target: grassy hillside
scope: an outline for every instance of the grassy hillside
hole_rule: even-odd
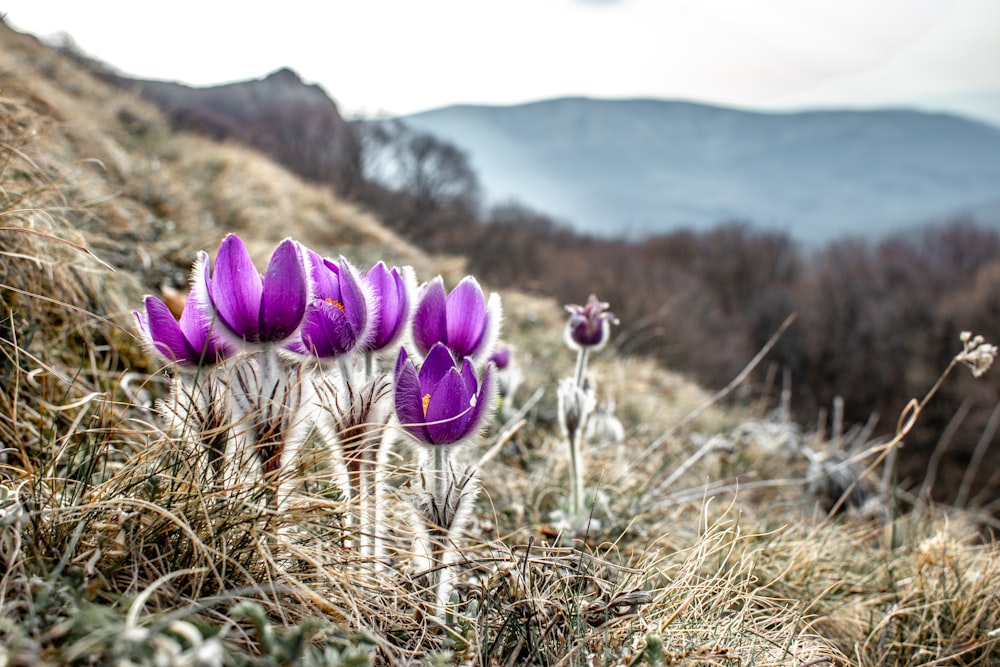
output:
[[[525,383],[488,424],[482,442],[464,453],[479,466],[483,490],[458,541],[454,591],[443,608],[436,605],[410,541],[405,498],[417,484],[407,447],[384,463],[390,491],[382,536],[394,546],[381,562],[362,556],[354,506],[327,471],[327,448],[322,438],[305,442],[287,503],[261,501],[272,480],[251,482],[208,479],[201,444],[170,429],[153,401],[168,401],[172,371],[148,355],[132,315],[147,292],[179,304],[197,250],[212,251],[230,231],[240,234],[260,268],[276,243],[288,235],[326,255],[344,254],[361,267],[378,260],[412,265],[422,281],[441,273],[450,287],[464,274],[461,259],[426,256],[400,241],[369,216],[245,149],[170,133],[154,109],[100,84],[34,40],[0,25],[0,202],[0,665],[325,665],[410,664],[543,665],[990,665],[1000,660],[1000,569],[996,546],[982,538],[988,517],[917,503],[912,513],[900,514],[878,464],[901,444],[868,442],[863,433],[807,434],[754,406],[722,409],[705,391],[645,361],[616,357],[610,348],[591,355],[590,375],[602,403],[614,404],[624,437],[597,434],[583,446],[590,521],[566,528],[570,470],[557,418],[556,384],[574,371],[574,354],[564,346],[561,304],[504,291],[504,339],[512,343]]]

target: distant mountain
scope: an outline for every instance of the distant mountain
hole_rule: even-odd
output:
[[[353,170],[357,152],[354,134],[348,123],[341,116],[333,99],[318,85],[304,83],[294,71],[284,67],[262,78],[208,87],[193,87],[174,82],[126,78],[111,72],[100,72],[101,76],[115,84],[134,90],[164,110],[175,128],[201,133],[222,140],[235,140],[254,146],[303,177],[320,182],[338,182]]]
[[[897,109],[866,111],[816,111],[796,113],[757,113],[684,102],[639,99],[614,101],[568,98],[514,106],[452,106],[402,117],[403,122],[464,148],[480,177],[489,201],[498,202],[512,197],[583,232],[609,236],[642,236],[683,226],[699,229],[735,219],[785,231],[809,245],[848,235],[875,237],[963,212],[992,218],[980,222],[1000,224],[1000,128],[956,116]]]

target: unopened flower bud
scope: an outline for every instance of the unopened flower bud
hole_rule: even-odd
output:
[[[573,378],[562,378],[559,383],[557,394],[558,404],[558,419],[564,436],[571,438],[585,428],[587,418],[594,410],[596,403],[593,391],[588,388],[582,388],[578,386]]]

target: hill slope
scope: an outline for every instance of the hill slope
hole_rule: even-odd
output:
[[[1000,200],[1000,129],[958,117],[901,110],[861,111],[824,111],[783,114],[754,113],[690,103],[639,99],[612,101],[566,98],[508,107],[452,106],[403,117],[405,122],[466,149],[489,197],[495,201],[512,197],[567,222],[577,230],[603,235],[644,235],[683,226],[702,228],[735,218],[785,230],[805,242],[822,242],[841,235],[884,236],[887,232],[977,207],[984,211]]]
[[[144,293],[185,274],[196,250],[212,249],[225,232],[241,232],[258,260],[288,234],[324,253],[344,252],[362,266],[377,258],[414,264],[421,277],[457,264],[425,255],[400,242],[368,215],[299,180],[253,151],[172,133],[153,107],[90,78],[84,70],[0,23],[0,202],[0,663],[13,665],[160,664],[222,665],[609,664],[839,665],[956,663],[995,664],[1000,657],[997,547],[977,542],[971,516],[933,507],[880,525],[878,517],[829,521],[813,515],[805,489],[806,460],[787,449],[805,441],[792,424],[759,423],[707,440],[690,431],[727,418],[689,384],[652,364],[603,352],[593,356],[589,378],[617,402],[628,431],[620,442],[588,442],[586,480],[595,501],[586,534],[558,533],[549,520],[558,513],[569,474],[564,442],[556,427],[551,389],[559,375],[573,372],[573,355],[561,342],[563,313],[551,303],[505,293],[506,331],[518,332],[527,388],[549,387],[548,406],[506,423],[482,458],[484,493],[460,536],[461,560],[447,566],[461,579],[447,616],[432,615],[425,559],[411,547],[398,502],[386,516],[395,545],[382,564],[359,553],[358,504],[344,498],[327,468],[306,455],[280,479],[296,487],[288,505],[273,506],[274,477],[244,484],[212,473],[220,432],[234,448],[247,446],[245,424],[268,419],[255,410],[236,422],[177,396],[189,421],[169,427],[149,398],[162,396],[170,375],[144,354],[131,313]],[[206,378],[173,372],[179,394]],[[320,458],[338,443],[325,438],[308,452]],[[394,474],[413,482],[413,469],[386,462]]]
[[[248,144],[266,153],[302,177],[325,184],[338,183],[345,187],[356,171],[357,148],[352,130],[341,116],[335,102],[319,86],[306,84],[291,69],[283,68],[259,79],[206,87],[193,87],[174,82],[125,78],[110,72],[102,72],[103,79],[137,92],[157,105],[165,112],[174,127],[196,132],[221,140],[230,139]]]

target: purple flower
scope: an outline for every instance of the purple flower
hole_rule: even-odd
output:
[[[475,360],[483,360],[491,351],[498,332],[501,314],[499,296],[491,293],[488,303],[475,277],[467,276],[450,293],[446,294],[442,277],[438,277],[424,285],[418,297],[418,303],[413,321],[413,338],[418,350],[426,356],[436,343],[444,343],[457,358],[471,357]]]
[[[331,358],[346,354],[365,344],[370,334],[370,300],[355,269],[342,257],[335,263],[310,250],[307,254],[313,288],[313,297],[307,308],[300,334],[300,340],[293,342],[288,348],[303,354],[313,354],[322,358]]]
[[[596,295],[590,294],[586,306],[572,305],[567,305],[566,309],[570,314],[567,324],[566,335],[567,343],[574,348],[581,348],[600,349],[607,343],[610,333],[610,325],[619,323],[618,319],[608,309],[610,304],[598,301]]]
[[[402,271],[394,266],[391,270],[381,260],[365,274],[364,279],[371,289],[375,308],[374,327],[372,338],[367,347],[372,351],[383,350],[398,341],[405,330],[409,320],[411,308],[411,300],[412,270],[405,266]]]
[[[193,367],[215,364],[224,357],[233,353],[234,349],[220,338],[214,325],[215,315],[204,289],[199,289],[199,285],[203,286],[208,272],[207,255],[201,252],[193,270],[195,288],[190,293],[178,322],[163,301],[152,295],[145,296],[146,312],[134,311],[141,333],[154,350],[170,361],[184,367]],[[205,273],[199,284],[197,277]]]
[[[448,445],[462,440],[477,430],[485,417],[492,392],[492,364],[488,365],[481,381],[477,379],[471,360],[466,356],[459,371],[451,351],[442,343],[437,343],[431,349],[418,372],[412,360],[408,358],[405,348],[401,349],[395,371],[395,399],[396,413],[404,428],[420,442],[430,445]]]
[[[290,239],[283,240],[273,252],[263,277],[258,273],[244,244],[238,236],[230,233],[220,244],[213,273],[209,279],[206,274],[207,292],[220,320],[232,335],[243,341],[254,343],[274,343],[286,340],[298,329],[305,312],[309,289],[305,268],[302,247]]]
[[[489,358],[489,361],[493,362],[497,368],[497,369],[502,370],[508,367],[511,359],[511,349],[508,345],[500,344],[495,347]]]

